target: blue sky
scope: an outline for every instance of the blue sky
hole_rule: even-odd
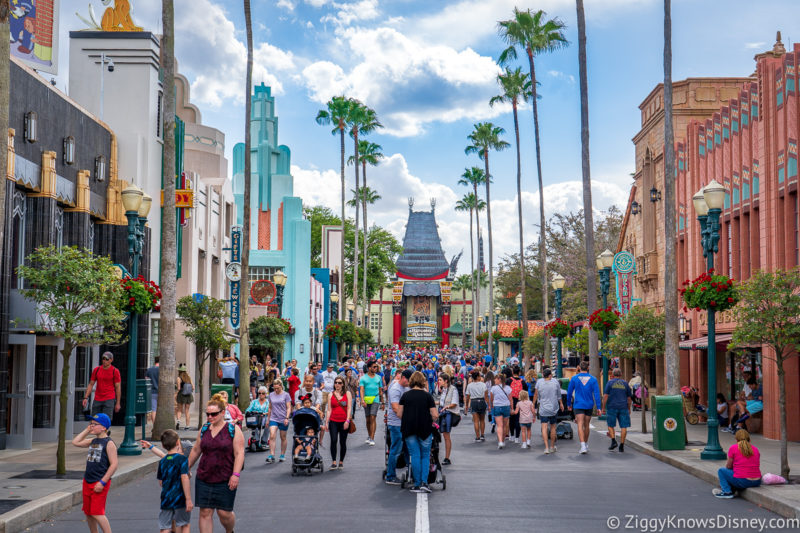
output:
[[[436,196],[441,235],[448,256],[469,249],[467,216],[452,211],[454,203],[467,191],[455,185],[465,166],[483,165],[476,157],[463,154],[473,123],[487,119],[507,129],[506,139],[513,144],[513,124],[510,108],[488,106],[488,99],[498,93],[495,60],[504,47],[496,32],[496,21],[510,17],[514,7],[541,9],[565,22],[570,47],[536,58],[537,77],[541,83],[540,118],[546,213],[575,210],[582,206],[576,15],[574,0],[543,0],[539,2],[488,0],[252,0],[256,54],[254,82],[273,85],[280,122],[280,142],[291,147],[295,192],[310,204],[339,205],[338,141],[313,119],[329,96],[346,93],[375,108],[387,129],[370,137],[383,146],[387,161],[367,173],[371,184],[383,197],[373,210],[373,219],[402,237],[409,195],[415,196],[420,209]],[[632,138],[640,127],[639,103],[663,78],[663,3],[659,0],[586,0],[593,192],[596,210],[626,203],[634,165]],[[754,72],[753,54],[772,47],[776,30],[781,30],[788,49],[797,30],[782,21],[799,19],[800,1],[772,0],[755,3],[747,0],[673,0],[673,79],[704,76],[744,76]],[[243,139],[244,31],[242,0],[176,0],[176,53],[181,71],[192,83],[192,101],[201,108],[204,122],[226,133],[228,154]],[[513,148],[491,157],[493,179],[492,202],[496,259],[515,250],[517,237],[515,159]],[[520,111],[526,243],[536,238],[539,202],[530,107]],[[68,75],[66,32],[84,27],[73,13],[86,11],[87,0],[62,0],[60,87]],[[135,22],[159,34],[160,1],[133,0]],[[102,11],[100,0],[92,0],[96,12]]]

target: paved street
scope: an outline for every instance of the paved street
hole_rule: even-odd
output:
[[[773,514],[741,499],[719,500],[711,497],[712,486],[688,474],[630,449],[623,454],[607,452],[607,438],[595,432],[590,439],[591,454],[579,456],[577,440],[560,441],[557,455],[544,456],[540,438],[534,438],[534,448],[526,451],[511,443],[501,452],[491,440],[479,445],[472,442],[471,424],[465,419],[454,433],[453,466],[446,467],[447,490],[435,488],[432,495],[418,495],[382,484],[381,473],[384,465],[381,422],[376,447],[366,447],[362,412],[357,413],[358,432],[350,437],[345,470],[298,478],[291,477],[289,464],[264,465],[265,454],[248,454],[236,503],[237,531],[405,531],[458,532],[529,527],[549,531],[608,531],[606,520],[613,515],[625,520],[624,515],[632,514],[645,518],[666,517],[666,511],[688,519],[720,515],[738,518],[778,518]],[[107,512],[115,532],[155,531],[159,500],[158,484],[155,475],[111,492]],[[79,507],[30,529],[36,532],[76,532],[86,528]],[[326,441],[322,454],[330,463]],[[217,522],[214,531],[223,531]],[[192,527],[196,529],[196,510]],[[428,514],[423,511],[427,499]]]

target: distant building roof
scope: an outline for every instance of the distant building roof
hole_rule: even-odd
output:
[[[414,280],[433,280],[445,278],[449,270],[449,265],[444,255],[433,210],[429,212],[415,212],[410,208],[403,245],[404,251],[396,262],[398,278]]]

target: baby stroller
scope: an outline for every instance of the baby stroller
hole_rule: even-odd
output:
[[[296,458],[292,453],[292,476],[303,474],[310,476],[313,469],[318,469],[321,474],[324,470],[323,462],[319,450],[319,442],[321,421],[318,414],[315,410],[308,408],[302,408],[294,412],[292,418],[293,430],[294,434],[292,448],[302,444],[303,447]],[[314,429],[314,436],[310,437],[306,435],[308,429]],[[307,444],[311,446],[311,454],[307,454],[306,448]]]
[[[556,416],[557,423],[556,430],[556,435],[557,439],[573,439],[573,429],[571,423],[574,419],[574,412],[566,410],[559,409]],[[562,403],[566,409],[567,401],[567,393],[563,388],[561,391],[562,399]]]
[[[404,487],[410,476],[409,466],[407,461],[408,453],[405,443],[403,441],[401,454],[397,457],[396,466],[396,473],[397,477],[401,482],[401,487]],[[391,435],[388,428],[388,424],[385,424],[385,467],[382,474],[382,479],[385,481],[388,467],[389,452],[391,447]],[[386,421],[386,416],[384,416],[384,421]],[[403,472],[398,472],[403,469]]]
[[[244,413],[246,427],[252,430],[247,445],[247,449],[252,452],[260,452],[268,450],[268,445],[262,443],[265,435],[266,427],[266,414],[253,411],[248,411]]]
[[[429,472],[427,481],[429,485],[441,484],[442,490],[446,490],[446,477],[443,471],[439,456],[440,454],[440,446],[442,439],[441,434],[438,427],[434,426],[432,434],[433,435],[430,453],[430,461]]]

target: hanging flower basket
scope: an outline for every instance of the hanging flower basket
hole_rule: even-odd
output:
[[[738,291],[734,285],[734,280],[724,275],[714,273],[714,269],[710,269],[708,272],[704,272],[690,282],[687,280],[683,283],[684,287],[680,292],[686,305],[685,310],[692,308],[696,310],[706,309],[719,312],[733,308],[739,301]]]
[[[570,325],[565,321],[559,318],[557,318],[549,323],[546,327],[549,335],[558,339],[562,339],[568,336],[571,330]]]
[[[476,336],[476,340],[480,343],[483,343],[487,341],[489,334],[488,332],[484,332],[482,333],[481,333]]]
[[[278,319],[285,325],[286,329],[285,334],[290,334],[288,335],[294,334],[295,330],[290,321],[281,317]]]
[[[335,322],[330,322],[326,327],[324,332],[324,336],[334,342],[338,341],[342,334],[342,328]]]
[[[604,333],[608,331],[612,331],[616,329],[620,323],[621,317],[620,313],[610,307],[603,309],[599,309],[590,315],[589,321],[591,329],[599,333]]]
[[[523,331],[524,331],[522,327],[518,327],[513,330],[512,335],[515,338],[520,339],[524,337]]]
[[[121,303],[120,307],[127,313],[144,314],[148,313],[152,310],[159,310],[162,295],[159,286],[152,281],[146,279],[140,275],[133,279],[127,277],[120,280],[122,290]]]
[[[496,330],[492,333],[492,337],[494,341],[498,341],[503,337],[502,333],[497,330]]]

